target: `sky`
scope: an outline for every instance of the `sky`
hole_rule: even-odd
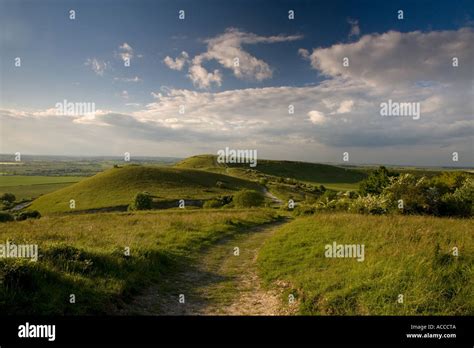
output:
[[[182,157],[205,153],[216,154],[219,149],[256,149],[260,158],[310,161],[354,164],[392,164],[430,166],[474,166],[474,3],[470,1],[276,1],[264,0],[190,1],[99,0],[95,1],[45,0],[0,0],[0,154],[121,156],[128,151],[132,156],[159,156]],[[381,116],[381,104],[390,102],[419,104],[420,115]],[[93,103],[94,113],[58,111],[58,103],[65,101],[76,104]]]

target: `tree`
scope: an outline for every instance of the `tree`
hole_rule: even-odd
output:
[[[9,203],[11,203],[15,202],[16,198],[14,194],[10,193],[5,193],[0,196],[0,201],[5,201]]]
[[[235,194],[233,198],[233,203],[234,201],[235,206],[244,208],[253,207],[257,207],[262,205],[264,201],[264,197],[263,196],[260,192],[248,190],[242,190]]]
[[[384,166],[380,166],[378,169],[373,172],[364,180],[359,184],[359,189],[362,195],[375,194],[377,195],[381,193],[384,188],[390,184],[390,177],[394,175],[389,172]]]
[[[151,209],[153,201],[151,196],[147,193],[143,192],[136,194],[132,203],[130,204],[129,209],[132,210],[144,210]]]

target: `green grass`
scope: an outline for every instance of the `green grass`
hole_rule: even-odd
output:
[[[50,184],[65,183],[72,183],[77,182],[85,178],[84,177],[64,176],[0,176],[0,191],[8,187],[26,185]]]
[[[348,214],[324,214],[298,219],[283,227],[262,249],[258,261],[261,274],[268,285],[277,281],[291,283],[291,289],[286,294],[292,293],[298,296],[300,314],[319,315],[474,315],[474,292],[473,281],[474,249],[473,220],[447,219],[423,216],[368,216]],[[326,244],[332,244],[334,240],[339,244],[365,244],[365,261],[361,262],[348,258],[326,258],[324,254]],[[456,258],[450,252],[456,246],[461,254]],[[397,303],[398,294],[404,294],[404,304]],[[435,251],[438,243],[441,249]]]
[[[264,174],[280,177],[295,179],[300,181],[317,185],[322,184],[329,188],[337,190],[357,190],[359,182],[367,176],[365,172],[353,169],[339,167],[331,165],[302,162],[290,161],[262,160],[259,159],[255,168],[250,168],[248,164],[217,164],[217,156],[209,155],[200,155],[188,158],[175,165],[179,168],[189,168],[220,172],[238,177],[242,177],[249,176],[249,173],[245,173],[245,169],[252,169]]]
[[[193,199],[200,200],[213,198],[222,195],[232,194],[244,188],[260,190],[260,188],[256,183],[241,179],[220,174],[196,170],[162,167],[155,167],[131,165],[120,168],[113,168],[86,179],[76,184],[43,196],[34,201],[30,208],[45,214],[71,211],[69,204],[71,199],[75,199],[76,210],[96,209],[126,205],[130,203],[137,192],[147,191],[158,200],[168,200]],[[216,186],[218,182],[224,183],[222,187]]]
[[[53,192],[60,189],[67,187],[75,183],[73,182],[69,183],[64,183],[46,184],[28,185],[24,185],[4,187],[0,187],[0,194],[7,192],[9,193],[13,193],[18,201],[20,200],[37,198],[42,195]]]
[[[38,197],[41,195],[52,192],[78,182],[85,177],[63,176],[0,176],[0,195],[4,193],[13,193],[17,200],[29,199]]]
[[[109,312],[123,301],[127,301],[140,290],[145,289],[149,285],[163,282],[164,278],[185,266],[203,250],[222,239],[244,231],[249,228],[276,220],[278,215],[271,210],[256,209],[227,211],[219,210],[170,211],[152,212],[67,215],[48,217],[38,220],[4,223],[0,231],[0,244],[12,239],[17,244],[38,244],[40,256],[38,262],[22,261],[7,259],[0,261],[0,279],[3,285],[0,289],[0,312],[4,314],[99,314]],[[70,294],[76,294],[76,304],[69,303]],[[129,247],[131,256],[124,257],[124,247]]]

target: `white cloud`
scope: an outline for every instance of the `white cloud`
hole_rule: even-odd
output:
[[[119,52],[118,54],[119,56],[124,62],[128,60],[130,61],[134,56],[134,51],[133,49],[128,43],[124,42],[123,44],[119,46]]]
[[[345,100],[343,101],[342,101],[339,107],[336,112],[338,114],[346,113],[351,112],[352,109],[354,105],[354,101],[352,100]]]
[[[269,65],[264,61],[255,57],[243,49],[243,45],[266,43],[274,43],[290,41],[301,39],[301,35],[295,35],[287,36],[281,35],[264,37],[251,33],[244,32],[234,28],[228,28],[224,33],[213,38],[205,40],[207,44],[207,51],[197,55],[191,60],[188,72],[188,76],[195,86],[199,88],[208,88],[215,84],[220,87],[222,80],[222,73],[217,69],[210,73],[203,65],[207,61],[215,60],[224,68],[231,70],[236,78],[261,81],[272,77],[273,71]],[[169,68],[176,70],[181,70],[188,61],[188,55],[183,56],[183,53],[175,59],[167,56],[164,61]]]
[[[187,52],[183,51],[182,51],[180,55],[174,59],[168,56],[167,55],[163,61],[170,69],[181,71],[186,63],[189,61],[189,56]]]
[[[221,86],[222,80],[222,76],[218,69],[216,69],[212,72],[207,71],[205,68],[198,64],[193,64],[189,69],[189,73],[187,75],[196,87],[204,89],[205,88],[211,88],[212,84],[216,84],[217,86]]]
[[[308,116],[310,121],[314,124],[322,124],[326,122],[326,118],[323,113],[320,112],[316,110],[313,110],[308,112]]]
[[[115,82],[116,81],[129,82],[139,82],[143,81],[142,79],[137,76],[132,77],[134,78],[124,78],[114,77]]]
[[[315,48],[310,56],[311,66],[324,74],[331,77],[339,76],[355,80],[359,80],[379,88],[388,88],[403,87],[422,82],[428,84],[463,83],[471,83],[473,74],[472,65],[474,58],[474,51],[471,46],[474,41],[474,31],[469,28],[463,28],[456,31],[434,31],[425,33],[418,31],[404,33],[392,31],[382,34],[376,34],[364,35],[356,42],[345,44],[336,44],[327,48]],[[458,68],[452,67],[452,57],[458,57],[460,63]],[[342,61],[345,56],[349,58],[349,67],[344,67]]]
[[[309,59],[310,55],[309,51],[307,49],[301,48],[298,50],[298,54],[304,59]]]
[[[85,65],[91,67],[92,70],[98,75],[103,76],[104,72],[111,66],[108,62],[94,58],[88,58],[84,64]]]

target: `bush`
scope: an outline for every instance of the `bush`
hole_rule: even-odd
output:
[[[364,180],[359,184],[359,189],[362,195],[375,194],[380,194],[386,186],[387,187],[390,183],[390,178],[395,175],[390,173],[384,166],[380,166],[379,168],[373,172]]]
[[[298,216],[311,215],[315,214],[316,213],[316,209],[314,206],[301,204],[297,206],[296,206],[294,210],[294,214]]]
[[[14,220],[14,216],[12,214],[5,212],[0,211],[0,222],[5,222],[12,221]]]
[[[235,206],[243,208],[253,207],[257,207],[262,205],[264,201],[264,197],[263,196],[260,192],[248,190],[242,190],[234,195],[233,200]]]
[[[389,209],[389,200],[383,196],[378,196],[368,194],[370,195],[364,196],[359,197],[351,202],[349,209],[351,211],[364,214],[371,214],[378,215],[386,213]]]
[[[268,179],[266,178],[260,178],[258,181],[259,184],[263,186],[266,186],[268,183]]]
[[[468,217],[473,215],[474,211],[474,182],[469,179],[464,182],[464,184],[460,187],[453,193],[448,193],[443,196],[440,203],[439,212],[440,215],[451,216],[457,216]]]
[[[203,208],[207,208],[205,209],[212,208],[219,208],[223,206],[223,202],[217,199],[210,199],[212,200],[205,201],[203,205]]]
[[[436,203],[438,200],[438,192],[434,189],[429,187],[429,183],[426,177],[418,178],[411,174],[403,174],[396,178],[392,178],[390,185],[383,190],[383,196],[387,198],[395,208],[399,200],[403,200],[403,214],[436,213],[437,208]]]
[[[41,216],[40,212],[36,210],[32,210],[34,211],[29,211],[21,212],[16,218],[17,221],[22,221],[30,218],[39,219]]]
[[[14,194],[10,193],[5,193],[0,196],[0,201],[4,201],[10,203],[11,203],[15,202],[16,198]]]
[[[147,193],[143,192],[136,194],[133,201],[129,206],[129,210],[144,210],[151,209],[153,201],[151,196]]]

